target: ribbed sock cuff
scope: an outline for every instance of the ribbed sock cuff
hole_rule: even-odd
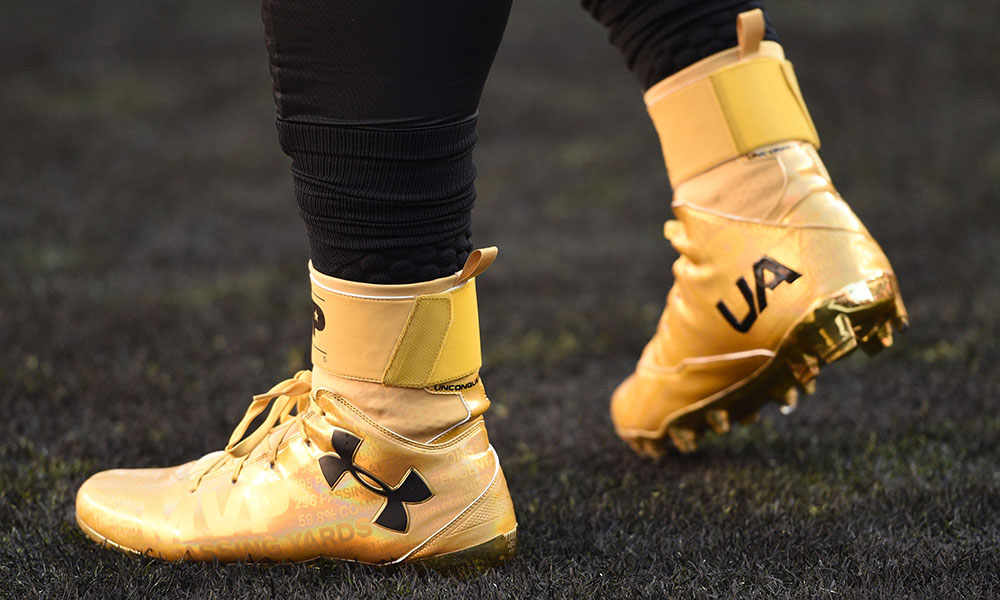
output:
[[[471,211],[475,198],[475,167],[471,154],[477,140],[475,116],[461,122],[440,127],[386,130],[277,120],[281,148],[291,157],[296,198],[309,235],[312,262],[319,271],[335,277],[371,283],[410,283],[444,276],[458,271],[471,250]]]

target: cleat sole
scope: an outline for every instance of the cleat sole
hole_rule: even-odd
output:
[[[742,381],[667,417],[655,435],[635,434],[624,438],[637,453],[660,456],[645,450],[652,445],[664,445],[668,438],[680,452],[687,453],[696,450],[696,441],[708,428],[719,434],[727,432],[729,420],[745,425],[758,421],[761,408],[769,402],[778,403],[783,414],[790,414],[798,406],[799,392],[813,395],[820,367],[843,358],[860,347],[869,356],[893,344],[893,330],[904,331],[909,325],[908,315],[901,299],[895,276],[886,272],[875,278],[846,286],[839,292],[817,303],[785,336],[773,358],[756,372]],[[720,426],[719,414],[726,416],[726,426]]]
[[[499,535],[492,539],[476,546],[452,553],[430,557],[407,563],[418,569],[426,569],[445,573],[474,575],[485,572],[490,569],[500,567],[512,560],[516,553],[517,543],[516,528],[509,532]]]
[[[378,565],[388,567],[409,566],[419,570],[431,570],[449,574],[479,574],[493,568],[501,567],[511,561],[516,554],[517,546],[516,528],[475,546],[458,551],[401,563],[391,563]],[[76,520],[83,531],[89,538],[102,546],[125,554],[159,558],[150,551],[143,552],[114,542],[98,533],[77,515]],[[348,559],[341,559],[329,557],[318,557],[298,562],[310,562],[331,560],[341,562],[361,562]],[[256,560],[248,557],[246,562],[252,564],[271,564],[275,561],[266,559]]]

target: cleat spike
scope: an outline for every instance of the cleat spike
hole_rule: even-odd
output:
[[[721,435],[727,433],[731,428],[727,411],[719,409],[709,411],[706,415],[706,420],[714,432]]]
[[[819,372],[819,361],[814,357],[808,354],[802,353],[796,357],[789,359],[788,363],[793,375],[799,384],[803,384],[815,378]]]
[[[655,440],[642,437],[628,440],[629,445],[635,453],[641,456],[646,456],[654,458],[659,458],[665,453],[662,442]]]
[[[667,449],[662,440],[648,440],[647,447],[647,454],[652,457],[658,459],[666,454]]]
[[[786,392],[784,397],[781,401],[780,412],[784,415],[789,415],[795,411],[798,405],[799,395],[798,389],[794,387],[790,387]]]
[[[867,354],[872,355],[893,344],[893,328],[891,322],[883,322],[870,331],[863,341],[862,348]]]
[[[894,296],[894,302],[895,316],[894,323],[899,332],[905,332],[909,326],[909,321],[908,312],[903,303],[901,295],[898,292],[898,284],[895,285],[897,290]]]
[[[894,343],[892,323],[888,322],[884,322],[878,331],[879,339],[883,347],[888,348]]]
[[[689,453],[694,452],[697,448],[695,431],[691,429],[675,426],[668,428],[668,433],[672,441],[679,451],[683,453]]]
[[[823,362],[829,364],[841,358],[852,351],[857,347],[857,341],[850,318],[845,313],[837,313],[835,317],[823,328],[818,331],[822,340],[821,344],[817,349],[819,357]]]

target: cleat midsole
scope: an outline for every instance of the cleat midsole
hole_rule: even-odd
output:
[[[442,555],[434,556],[406,563],[415,567],[429,569],[440,572],[467,571],[474,573],[480,573],[492,568],[500,566],[512,560],[516,553],[517,543],[516,528],[508,532],[497,536],[481,544],[462,550]]]

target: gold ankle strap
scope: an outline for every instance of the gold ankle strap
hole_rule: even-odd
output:
[[[477,305],[474,278],[492,263],[496,255],[496,247],[472,252],[462,271],[451,276],[424,283],[408,285],[376,285],[345,281],[321,274],[310,265],[314,311],[314,325],[312,359],[314,365],[341,377],[393,386],[419,388],[456,380],[476,372],[482,366]]]
[[[819,139],[800,92],[792,67],[777,42],[763,41],[764,29],[763,13],[757,9],[740,14],[737,20],[739,46],[704,59],[654,86],[644,95],[648,110],[660,137],[670,179],[673,186],[712,167],[767,145],[789,141],[804,141],[819,147]]]

